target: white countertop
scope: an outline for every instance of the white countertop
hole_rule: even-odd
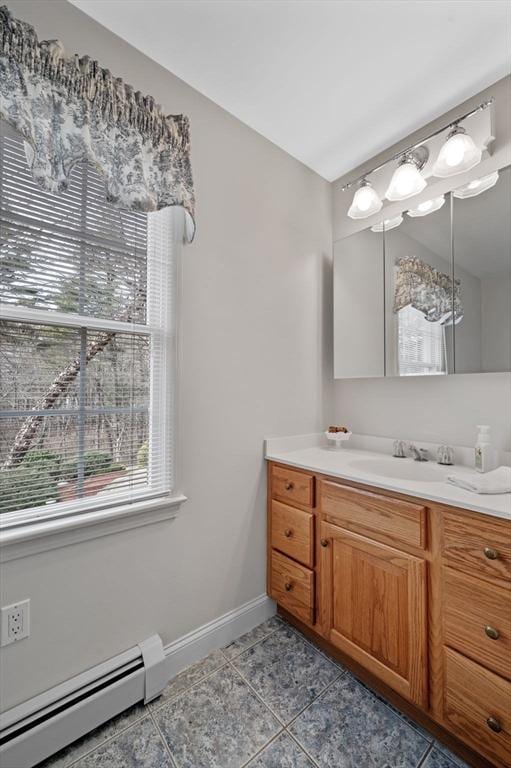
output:
[[[338,448],[322,444],[319,435],[293,438],[278,438],[265,440],[265,458],[309,471],[413,496],[493,516],[511,520],[511,494],[476,494],[447,483],[445,479],[449,474],[474,475],[474,470],[465,466],[441,466],[433,461],[419,463],[409,458],[396,460],[388,453],[344,447]],[[377,475],[377,469],[383,473]]]

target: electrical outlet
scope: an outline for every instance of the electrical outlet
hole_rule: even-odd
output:
[[[4,646],[28,637],[30,633],[30,601],[29,599],[7,606],[1,608],[1,630],[0,645]]]

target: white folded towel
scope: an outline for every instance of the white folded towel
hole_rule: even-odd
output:
[[[486,473],[481,473],[475,472],[470,474],[458,475],[448,475],[447,482],[469,491],[481,494],[498,494],[511,493],[511,467],[506,466],[502,466],[494,470]]]

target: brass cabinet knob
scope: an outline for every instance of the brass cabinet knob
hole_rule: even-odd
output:
[[[485,628],[485,632],[488,637],[493,640],[497,640],[499,638],[500,634],[498,630],[490,625],[486,625]]]
[[[291,490],[295,487],[294,486],[293,482],[289,481],[286,481],[285,484],[285,489],[287,490]]]
[[[486,722],[487,722],[488,727],[493,731],[497,733],[501,732],[502,728],[500,721],[496,718],[492,716],[488,717]]]
[[[284,534],[286,538],[290,538],[291,537],[293,533],[292,529],[288,528],[287,527],[284,531]]]
[[[484,554],[487,559],[491,560],[495,560],[499,559],[499,555],[498,551],[490,547],[485,547],[484,550]]]
[[[328,539],[322,538],[320,541],[321,548],[322,547],[327,547],[328,545]]]
[[[285,587],[285,591],[287,592],[291,591],[293,587],[292,583],[288,582],[286,582],[284,586]]]

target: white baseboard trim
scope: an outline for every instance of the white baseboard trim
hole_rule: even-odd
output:
[[[0,747],[0,761],[2,765],[31,766],[63,747],[142,699],[147,692],[146,674],[152,669],[144,654],[147,641],[46,692],[4,714],[1,725],[3,735],[21,722],[28,721],[54,704],[67,699],[75,692],[86,691],[95,682],[128,667],[140,658],[144,660],[144,668],[127,671],[121,680],[115,679],[110,686],[79,700],[62,713],[58,710],[41,723],[35,722],[31,728]],[[160,669],[164,669],[163,682],[159,683],[159,691],[166,682],[191,664],[201,659],[213,650],[223,647],[275,614],[277,605],[264,594],[190,632],[164,648],[165,666],[162,658]]]
[[[211,651],[226,645],[275,614],[276,610],[276,603],[264,594],[190,632],[168,645],[164,649],[169,679],[177,674],[190,665],[206,656]]]

